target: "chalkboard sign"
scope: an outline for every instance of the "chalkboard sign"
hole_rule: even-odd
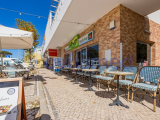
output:
[[[0,120],[19,120],[23,119],[26,120],[26,114],[25,103],[24,90],[23,79],[21,78],[11,78],[9,79],[0,79]],[[22,109],[23,107],[23,111]]]

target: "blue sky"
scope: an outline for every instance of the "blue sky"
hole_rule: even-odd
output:
[[[0,9],[0,24],[9,27],[16,27],[15,19],[18,18],[23,20],[32,22],[35,26],[38,31],[39,35],[40,33],[39,45],[37,46],[41,46],[42,44],[44,35],[47,22],[47,20],[49,12],[51,3],[52,0],[18,0],[0,0],[0,7],[3,8],[9,9],[26,13],[34,14],[36,15],[43,16],[47,17],[47,18],[40,18],[32,16],[24,15],[25,14],[19,15],[21,14],[9,11],[3,10]],[[17,58],[19,57],[18,49],[12,50],[7,49],[7,51],[12,52],[12,57]],[[20,58],[22,58],[22,54],[23,50],[20,50]]]

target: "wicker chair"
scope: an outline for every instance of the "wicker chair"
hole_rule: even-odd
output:
[[[108,93],[109,92],[109,88],[111,83],[115,78],[115,76],[111,74],[106,74],[105,72],[105,75],[98,78],[100,83],[104,83],[102,84],[107,85],[108,89]],[[106,71],[108,72],[112,71],[116,71],[117,69],[117,67],[115,66],[109,66]]]
[[[138,89],[143,89],[143,92],[141,93],[136,92],[136,94],[142,94],[142,97],[143,99],[145,94],[149,94],[152,98],[153,96],[154,101],[153,99],[154,102],[153,111],[156,111],[156,94],[160,87],[159,85],[160,81],[160,67],[158,66],[145,66],[147,67],[142,67],[140,70],[139,77],[138,75],[136,83],[132,84],[132,92],[131,103],[133,100],[133,96],[134,92]],[[139,78],[143,79],[143,82],[140,83],[139,80]],[[160,98],[159,96],[159,100],[160,102]]]
[[[124,80],[122,75],[122,79],[119,80],[119,83],[121,86],[122,84],[125,89],[125,92],[127,88],[128,94],[127,101],[129,101],[129,96],[131,85],[136,82],[137,75],[138,69],[137,67],[125,67],[123,70],[123,72],[131,72],[135,74],[133,75],[126,75]],[[113,82],[117,84],[117,80],[113,80],[115,81]],[[116,84],[115,86],[117,86]]]

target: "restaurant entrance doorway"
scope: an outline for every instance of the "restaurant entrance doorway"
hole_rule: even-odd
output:
[[[141,63],[143,66],[143,64],[146,60],[148,66],[149,64],[150,66],[151,60],[151,45],[147,43],[141,42],[137,42],[137,63]]]

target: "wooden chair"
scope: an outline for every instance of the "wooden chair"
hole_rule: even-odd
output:
[[[154,106],[153,107],[153,111],[156,111],[156,94],[160,87],[159,85],[160,81],[159,78],[160,80],[160,67],[158,66],[145,66],[147,67],[142,67],[140,71],[139,76],[138,75],[136,83],[132,84],[132,92],[131,103],[133,100],[133,96],[135,91],[137,96],[137,94],[142,94],[142,97],[143,99],[145,94],[149,94],[152,98],[153,97]],[[143,92],[141,93],[136,92],[137,89],[143,89]],[[143,82],[140,83],[139,80],[139,78],[143,79]],[[160,100],[160,95],[159,97],[159,102]]]
[[[111,83],[115,78],[115,76],[111,74],[107,74],[106,72],[116,71],[117,69],[117,67],[115,66],[109,66],[104,74],[105,75],[98,78],[100,82],[104,84],[105,86],[106,84],[108,88],[108,92],[109,92],[109,88]]]
[[[92,75],[91,78],[92,76],[92,80],[95,79],[96,79],[97,83],[97,89],[101,88],[100,87],[100,83],[98,78],[104,76],[104,73],[106,69],[107,71],[106,66],[99,66],[99,69],[96,75]]]
[[[19,75],[17,76],[25,76],[23,75],[27,74],[27,78],[29,78],[29,74],[31,70],[29,71],[25,71],[17,72],[15,73]],[[15,66],[19,69],[26,69],[21,65],[17,65]],[[33,66],[32,71],[37,71],[36,68],[35,69]]]
[[[78,72],[79,77],[83,79],[81,80],[84,81],[84,74],[88,73],[87,72],[81,71],[82,72]],[[86,65],[84,69],[89,69],[90,67],[90,65]]]
[[[83,77],[84,77],[84,82],[86,78],[89,77],[90,77],[90,73],[86,72]],[[92,65],[90,69],[96,69],[97,67],[97,65]],[[97,72],[92,72],[91,75],[93,75]]]
[[[76,76],[76,71],[74,71],[71,73],[74,75],[72,75],[74,79]],[[81,65],[78,65],[77,68],[81,68]],[[81,71],[79,70],[78,70],[77,73]]]
[[[0,68],[0,76],[1,78],[5,78],[9,75],[5,72],[2,72],[2,67],[1,65]],[[4,67],[3,67],[4,70],[6,68]]]
[[[66,71],[64,68],[68,67],[68,65],[64,65],[61,69],[62,73],[65,73]]]

